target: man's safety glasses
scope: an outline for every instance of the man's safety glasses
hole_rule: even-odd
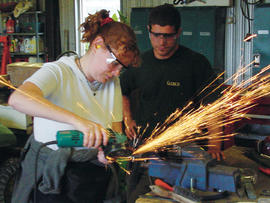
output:
[[[154,38],[161,39],[162,37],[167,40],[175,40],[176,38],[177,33],[158,33],[150,31],[149,32]]]

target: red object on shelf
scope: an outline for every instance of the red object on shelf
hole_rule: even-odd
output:
[[[6,68],[7,64],[11,63],[11,59],[10,52],[9,53],[10,46],[9,37],[7,36],[0,36],[0,43],[3,43],[2,60],[1,66],[1,70],[0,74],[2,75],[6,74],[6,70],[7,70]]]
[[[11,18],[10,16],[6,23],[6,32],[9,33],[14,33],[15,29],[14,30],[15,26],[15,21],[12,19]]]

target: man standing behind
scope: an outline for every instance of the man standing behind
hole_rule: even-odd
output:
[[[177,109],[184,107],[190,99],[195,103],[202,100],[202,97],[196,97],[200,90],[208,84],[214,79],[215,75],[208,60],[204,56],[178,44],[178,39],[181,33],[181,16],[177,9],[172,5],[168,4],[164,4],[156,7],[151,10],[147,27],[149,32],[149,37],[152,45],[152,49],[145,52],[142,56],[142,64],[140,68],[130,69],[121,74],[120,78],[123,97],[123,107],[125,130],[128,137],[136,137],[136,132],[139,125],[142,130],[147,129],[144,134],[144,138],[150,135],[152,131],[158,123],[163,123],[167,117]],[[219,159],[224,155],[220,150],[220,143],[211,139],[209,143],[213,146],[208,148],[208,152],[212,154],[213,158]],[[132,116],[131,109],[130,96],[134,90],[138,90],[139,94],[138,99],[139,108],[136,109],[136,114]],[[133,197],[133,200],[128,200],[128,202],[134,202],[138,194]],[[137,191],[134,188],[130,190]],[[212,129],[208,129],[210,133]]]

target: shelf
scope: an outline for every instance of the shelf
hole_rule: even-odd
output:
[[[37,58],[37,62],[41,59],[45,61],[46,57],[46,50],[44,47],[46,43],[46,30],[45,26],[46,20],[46,12],[42,11],[28,11],[23,13],[18,17],[19,21],[20,28],[19,32],[9,33],[0,33],[0,35],[4,36],[8,36],[9,39],[11,44],[12,45],[16,46],[14,49],[9,49],[12,50],[20,50],[19,47],[17,47],[17,43],[12,44],[12,40],[18,38],[20,42],[24,44],[27,48],[25,49],[21,49],[21,51],[22,51],[26,50],[31,52],[32,53],[19,52],[10,52],[10,56],[12,60],[16,60],[16,57],[20,59],[24,57],[27,58],[32,57],[32,56]],[[29,45],[23,43],[26,43],[25,39],[29,39]],[[37,53],[33,53],[34,51]],[[1,48],[0,51],[1,52]]]
[[[38,54],[36,53],[31,53],[17,52],[12,52],[10,53],[11,57],[16,56],[34,56],[39,55],[40,56],[45,54],[45,52],[39,52]]]
[[[20,15],[24,15],[27,14],[25,15],[30,14],[45,14],[45,12],[43,11],[30,11],[23,13]]]
[[[12,57],[17,56],[37,56],[37,55],[41,56],[47,54],[44,52],[39,52],[38,54],[36,53],[31,53],[17,52],[16,53],[10,52],[10,56]],[[2,56],[2,53],[0,53],[0,56]]]
[[[45,34],[41,32],[42,33],[8,33],[5,35],[12,36],[34,36],[39,35],[40,36]]]
[[[21,14],[20,15],[19,17],[23,15],[29,15],[33,14],[31,15],[38,14],[45,15],[45,11],[29,11],[25,12]],[[13,15],[13,12],[1,12],[1,14],[9,15]]]

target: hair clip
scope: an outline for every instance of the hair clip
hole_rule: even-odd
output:
[[[113,21],[113,19],[109,17],[106,18],[101,21],[101,26],[102,26],[108,23]]]

